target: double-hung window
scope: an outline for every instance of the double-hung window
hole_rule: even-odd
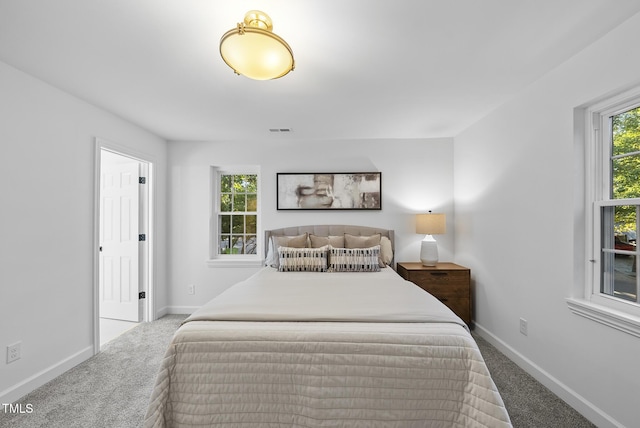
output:
[[[588,126],[586,166],[587,221],[587,249],[589,264],[587,271],[587,286],[585,290],[585,299],[602,310],[590,311],[587,316],[636,335],[640,335],[640,281],[637,274],[640,261],[637,243],[637,234],[640,224],[640,90],[635,90],[589,108],[587,118]]]
[[[211,242],[211,259],[214,264],[259,261],[258,247],[259,239],[258,231],[259,213],[259,177],[257,172],[249,170],[223,169],[214,168],[212,173],[213,191],[213,206]]]

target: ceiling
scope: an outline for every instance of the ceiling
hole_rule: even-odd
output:
[[[0,0],[0,60],[167,139],[179,141],[278,140],[312,141],[323,140],[453,137],[518,92],[640,10],[640,0],[376,0],[224,0]],[[264,10],[273,20],[274,32],[285,39],[295,52],[296,69],[279,80],[255,81],[236,75],[220,58],[218,46],[221,35],[243,20],[244,14],[251,9]],[[291,132],[269,132],[273,128],[290,128]]]

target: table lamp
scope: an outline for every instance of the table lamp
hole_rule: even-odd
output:
[[[437,234],[444,234],[446,229],[446,221],[445,214],[435,214],[430,211],[426,214],[418,214],[416,220],[416,234],[425,234],[425,238],[421,242],[420,260],[424,266],[435,266],[438,261],[438,252],[437,243],[432,235]]]

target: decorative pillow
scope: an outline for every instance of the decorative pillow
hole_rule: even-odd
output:
[[[326,245],[330,245],[334,247],[338,247],[340,248],[345,247],[344,242],[344,235],[330,236],[318,236],[311,234],[309,236],[312,249],[313,248],[318,248]]]
[[[279,259],[278,248],[282,246],[296,248],[305,248],[307,245],[307,233],[295,236],[272,236],[270,239],[267,255],[265,263],[268,266],[275,267],[279,267]]]
[[[376,234],[369,236],[361,236],[353,235],[346,233],[344,235],[345,244],[345,248],[370,248],[377,245],[380,245],[381,238],[381,234]]]
[[[378,262],[381,268],[388,265],[393,257],[389,238],[381,236],[381,234],[376,234],[368,236],[359,236],[346,233],[344,234],[345,240],[345,248],[369,248],[377,245],[381,246],[380,256]],[[383,238],[387,242],[383,242]]]
[[[380,251],[380,244],[369,248],[335,248],[329,245],[329,270],[335,272],[376,272],[380,271],[379,259]]]
[[[279,259],[279,265],[278,270],[281,272],[327,272],[327,264],[328,246],[324,246],[319,248],[302,248],[278,247]]]

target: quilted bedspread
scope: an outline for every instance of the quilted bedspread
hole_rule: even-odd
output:
[[[189,317],[176,333],[167,351],[153,391],[144,427],[192,427],[196,426],[259,427],[511,427],[509,416],[475,342],[462,322],[439,302],[393,273],[367,278],[372,293],[378,297],[364,303],[367,308],[355,321],[344,321],[345,314],[334,307],[328,312],[323,311],[324,302],[294,298],[295,313],[307,314],[303,321],[275,320],[283,309],[277,305],[274,310],[259,305],[266,291],[283,293],[282,281],[270,288],[271,281],[263,281],[265,274],[234,287]],[[389,295],[387,306],[393,309],[381,319],[371,319],[388,281],[396,285],[394,294],[407,292],[409,296],[423,306],[430,315],[415,314],[418,320],[411,322],[396,310],[402,299]],[[334,306],[348,308],[363,300],[361,286],[353,286],[357,293],[351,293],[347,282],[355,282],[352,275],[346,283],[334,277],[342,289],[339,294],[330,286],[321,294],[333,293]],[[242,319],[232,316],[238,298],[245,299]],[[310,276],[303,276],[305,284],[314,283]],[[251,299],[257,288],[262,298]],[[285,277],[296,283],[295,275]],[[432,314],[442,312],[442,320]],[[279,294],[279,300],[288,298],[283,294]]]

